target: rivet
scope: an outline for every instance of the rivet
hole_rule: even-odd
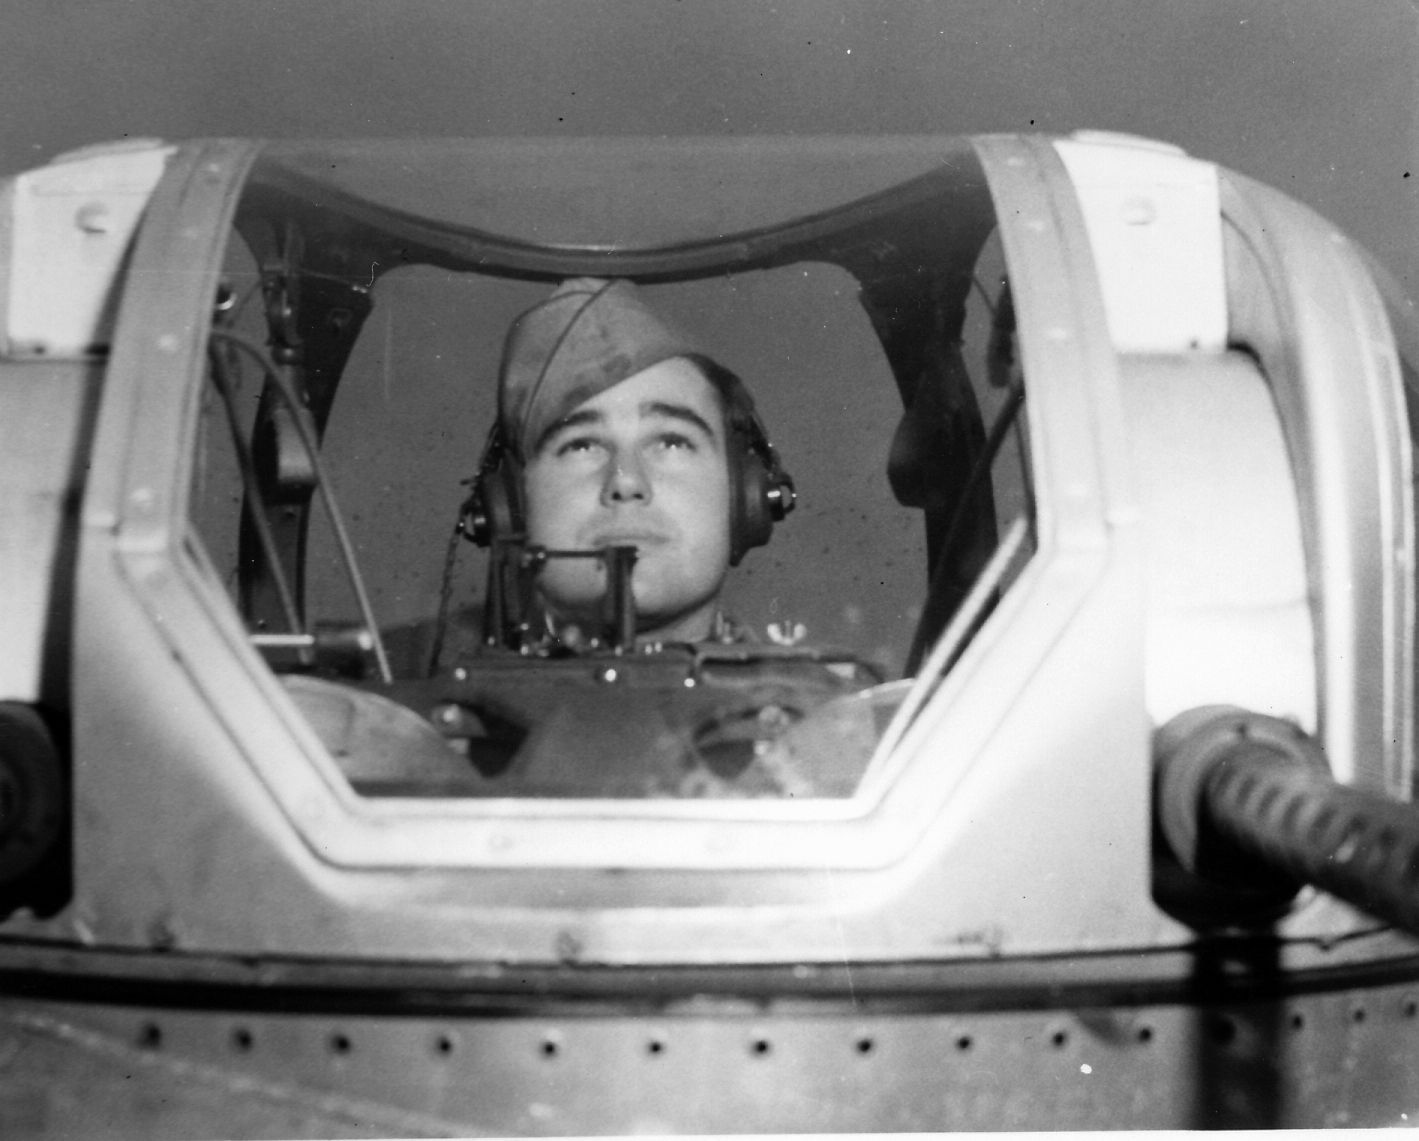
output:
[[[1150,199],[1143,197],[1137,197],[1126,200],[1121,206],[1120,213],[1123,222],[1128,225],[1137,226],[1149,225],[1156,220],[1157,212],[1155,203]]]
[[[85,233],[102,234],[110,232],[112,224],[109,208],[104,202],[90,202],[80,207],[75,216],[75,222],[78,228]]]

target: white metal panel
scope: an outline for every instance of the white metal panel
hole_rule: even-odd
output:
[[[1174,149],[1115,136],[1088,134],[1055,143],[1078,194],[1101,284],[1111,336],[1119,352],[1156,353],[1222,349],[1226,342],[1227,322],[1217,168],[1189,158]]]
[[[85,356],[106,345],[111,337],[115,304],[113,285],[147,201],[173,148],[145,142],[133,147],[86,151],[19,176],[13,183],[0,224],[7,227],[4,305],[0,312],[0,345],[8,355],[56,357]]]
[[[1313,733],[1317,724],[1315,649],[1297,491],[1277,413],[1258,367],[1241,354],[1193,356],[1125,358],[1122,390],[1136,468],[1145,539],[1146,607],[1146,702],[1151,721],[1159,726],[1183,711],[1202,705],[1229,704],[1292,720]]]
[[[70,585],[65,551],[72,542],[75,510],[76,452],[82,441],[86,386],[92,382],[91,366],[38,364],[0,365],[0,500],[0,699],[35,703],[44,699],[46,665],[60,661],[66,641]]]
[[[1322,217],[1271,189],[1228,171],[1220,187],[1226,219],[1232,337],[1255,355],[1271,387],[1286,435],[1298,486],[1314,616],[1320,696],[1319,733],[1333,769],[1338,778],[1407,798],[1412,787],[1414,706],[1413,628],[1415,551],[1412,447],[1394,338],[1380,293],[1355,246]]]

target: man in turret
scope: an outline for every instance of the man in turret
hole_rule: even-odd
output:
[[[766,542],[774,519],[791,507],[793,491],[757,421],[750,396],[738,378],[699,349],[692,339],[650,309],[627,280],[571,279],[512,323],[499,375],[499,427],[530,547],[588,551],[628,545],[636,549],[632,582],[638,642],[732,639],[737,635],[721,610],[720,597],[728,572],[748,547]],[[608,574],[600,559],[548,559],[536,577],[536,592],[551,632],[563,638],[597,628],[604,617]]]

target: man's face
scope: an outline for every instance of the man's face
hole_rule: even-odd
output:
[[[652,366],[584,402],[532,443],[524,477],[529,542],[555,549],[584,549],[631,544],[639,551],[632,578],[640,632],[668,640],[695,640],[708,635],[729,561],[729,486],[724,417],[718,393],[695,365],[685,358],[672,358]],[[537,579],[540,593],[556,618],[595,625],[601,617],[607,575],[598,560],[550,559]]]

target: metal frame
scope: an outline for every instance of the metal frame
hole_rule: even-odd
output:
[[[1016,295],[1038,506],[1038,551],[872,782],[848,802],[374,802],[355,795],[255,651],[186,523],[185,507],[208,314],[227,226],[256,145],[218,142],[182,149],[153,200],[135,252],[95,442],[95,462],[85,503],[75,680],[77,903],[53,928],[96,943],[250,952],[600,963],[726,963],[945,958],[1182,943],[1189,933],[1159,912],[1149,896],[1150,730],[1144,711],[1142,546],[1117,364],[1085,221],[1068,172],[1050,140],[992,137],[974,143],[993,194]],[[119,803],[149,810],[141,825],[112,811]]]
[[[1256,355],[1271,384],[1290,448],[1299,489],[1319,653],[1321,737],[1335,773],[1341,778],[1408,800],[1413,784],[1415,556],[1412,450],[1394,339],[1382,300],[1359,252],[1331,224],[1272,190],[1232,172],[1222,177],[1222,209],[1227,228],[1232,337]]]

